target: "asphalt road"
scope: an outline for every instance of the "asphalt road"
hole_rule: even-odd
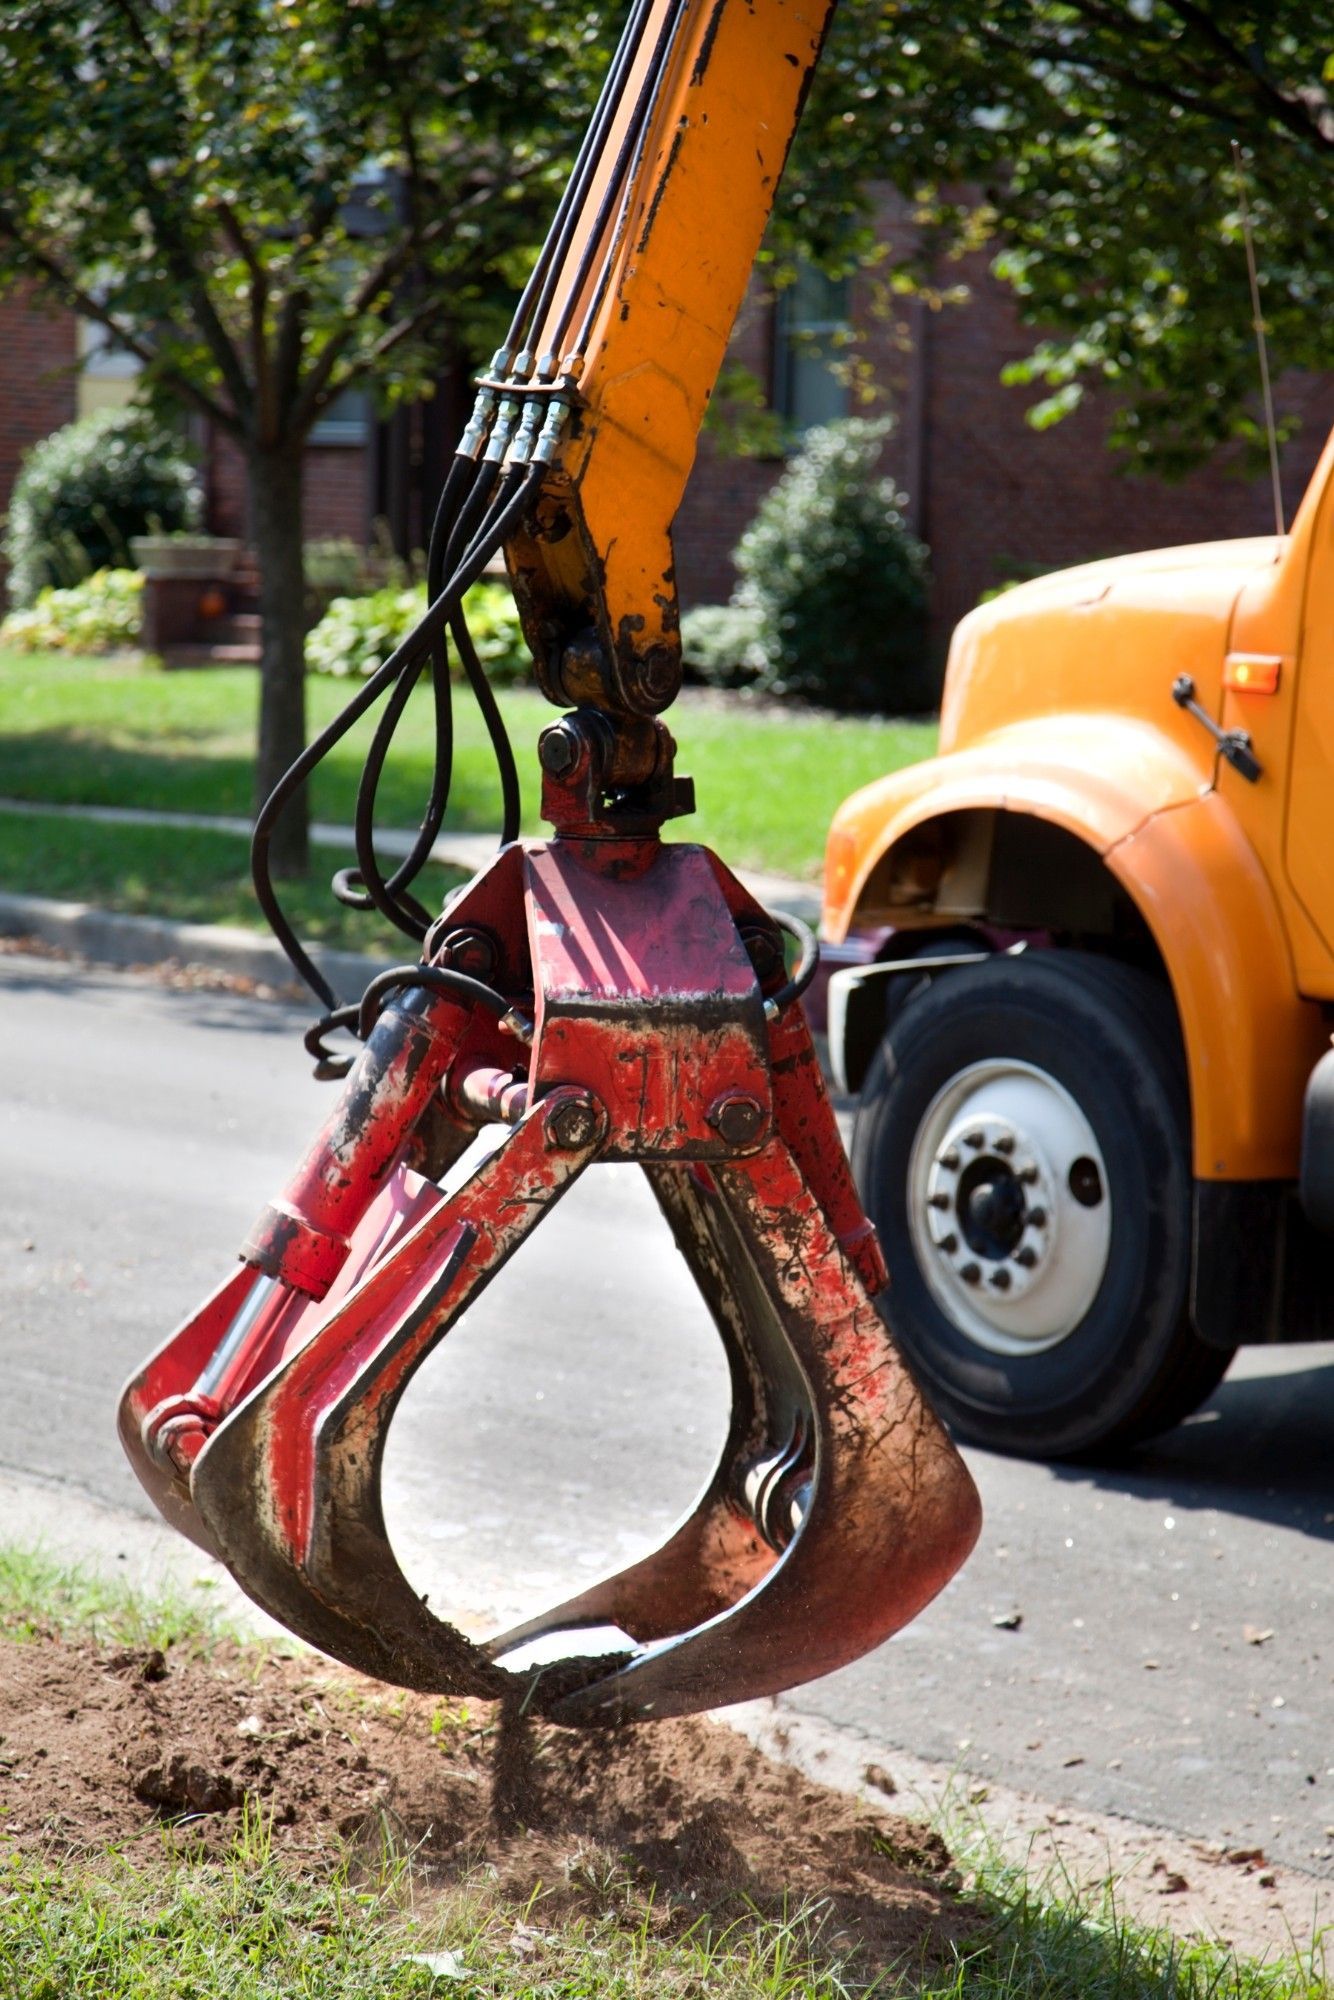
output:
[[[1121,1466],[1063,1471],[969,1454],[987,1509],[983,1539],[971,1563],[918,1622],[878,1654],[785,1700],[919,1756],[1006,1781],[1045,1800],[1118,1812],[1334,1874],[1334,1589],[1334,1348],[1245,1353],[1210,1405],[1170,1437]],[[9,956],[0,960],[0,1036],[9,1075],[0,1117],[1,1468],[64,1482],[110,1504],[147,1511],[113,1437],[113,1406],[122,1377],[226,1271],[252,1214],[288,1171],[329,1101],[309,1078],[292,1009],[214,994],[172,992],[147,980]],[[528,1610],[656,1541],[710,1469],[724,1421],[725,1374],[714,1337],[635,1170],[603,1167],[587,1176],[418,1376],[393,1429],[387,1471],[387,1517],[409,1575],[474,1628]]]

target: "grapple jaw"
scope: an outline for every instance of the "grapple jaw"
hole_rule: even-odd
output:
[[[520,1065],[492,1017],[421,988],[382,1015],[322,1135],[246,1244],[249,1260],[133,1379],[122,1398],[121,1432],[138,1474],[169,1521],[220,1556],[259,1604],[313,1645],[379,1678],[423,1690],[507,1699],[573,1727],[666,1716],[772,1693],[831,1671],[881,1642],[930,1601],[968,1553],[979,1527],[978,1497],[960,1460],[904,1368],[870,1296],[884,1283],[878,1248],[858,1205],[799,1008],[766,1021],[753,940],[772,938],[763,913],[703,849],[652,844],[630,867],[603,842],[567,840],[507,851],[451,911],[436,956],[447,964],[452,939],[486,937],[500,990],[533,1019],[531,1048]],[[571,1183],[597,1160],[638,1160],[722,1337],[731,1372],[732,1415],[718,1467],[692,1510],[655,1552],[482,1646],[436,1617],[403,1575],[386,1534],[379,1485],[388,1425],[414,1371]],[[415,1133],[444,1107],[461,1147],[477,1117],[497,1116],[512,1128],[451,1195],[407,1165]]]

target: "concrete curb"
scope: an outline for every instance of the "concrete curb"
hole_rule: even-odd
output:
[[[296,988],[294,971],[277,942],[233,926],[214,926],[110,913],[88,904],[6,893],[0,894],[0,936],[32,937],[100,964],[123,967],[157,964],[169,960],[220,971],[285,990]],[[337,990],[355,997],[385,964],[385,959],[336,950],[317,950],[317,961]]]
[[[274,940],[235,926],[207,925],[109,913],[94,905],[0,892],[0,936],[31,936],[100,964],[119,966],[155,964],[168,960],[197,965],[284,989],[294,986],[296,976],[280,946]],[[248,838],[250,822],[223,816],[167,813],[144,809],[53,804],[0,798],[0,813],[21,817],[78,818],[104,824],[176,826],[212,830]],[[785,909],[813,926],[820,920],[820,892],[814,885],[763,873],[736,871],[745,887],[766,907]],[[387,961],[381,957],[313,946],[312,954],[338,993],[355,998]],[[432,859],[473,876],[496,852],[496,836],[461,832],[442,835],[432,849]],[[353,850],[351,831],[319,821],[310,827],[313,844]],[[407,854],[413,836],[391,830],[377,838],[384,854]],[[412,955],[405,941],[404,958]]]

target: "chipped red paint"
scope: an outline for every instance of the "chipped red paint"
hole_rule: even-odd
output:
[[[444,963],[451,938],[489,960],[492,983],[521,1018],[521,1040],[490,1013],[422,988],[405,990],[382,1014],[318,1139],[246,1241],[244,1265],[139,1373],[122,1401],[122,1434],[139,1475],[167,1518],[224,1558],[247,1590],[302,1637],[365,1670],[415,1687],[495,1695],[514,1683],[494,1656],[538,1633],[610,1621],[627,1633],[627,1655],[537,1672],[528,1691],[532,1706],[574,1725],[674,1713],[783,1688],[849,1660],[896,1629],[941,1587],[976,1535],[977,1499],[959,1460],[902,1367],[871,1298],[885,1282],[878,1245],[858,1203],[803,1014],[791,1005],[766,1026],[763,997],[784,979],[772,922],[711,854],[647,836],[580,836],[508,849],[451,909],[428,945]],[[733,1382],[733,1420],[717,1472],[688,1520],[654,1553],[484,1650],[435,1617],[407,1585],[386,1538],[377,1489],[386,1433],[407,1381],[465,1307],[592,1159],[641,1162],[724,1340]],[[426,1118],[444,1122],[450,1159],[482,1120],[509,1124],[509,1134],[453,1196],[411,1170]],[[258,1272],[278,1281],[236,1333]]]

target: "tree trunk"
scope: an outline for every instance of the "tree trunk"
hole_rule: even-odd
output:
[[[305,629],[301,448],[288,446],[280,450],[252,449],[247,458],[252,521],[259,567],[262,635],[259,735],[255,790],[256,812],[304,748],[306,739],[304,637]],[[305,875],[309,861],[309,807],[304,787],[288,804],[273,835],[270,853],[273,875],[288,878]]]

